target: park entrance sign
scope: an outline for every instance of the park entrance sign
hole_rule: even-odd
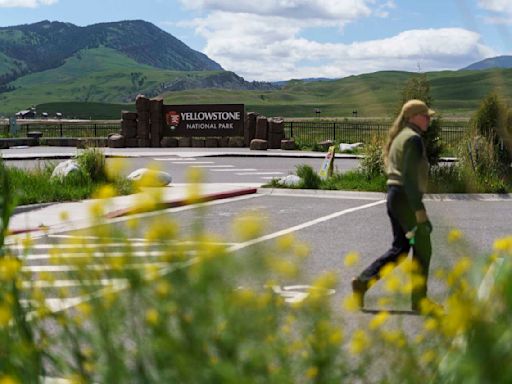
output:
[[[209,137],[244,136],[244,104],[207,104],[205,105],[163,105],[163,111],[165,118],[166,127],[164,133],[165,136],[204,137]]]
[[[281,141],[285,139],[284,126],[284,120],[280,118],[268,118],[253,112],[246,113],[244,104],[207,104],[185,105],[166,105],[162,97],[148,98],[143,95],[137,95],[135,102],[135,111],[121,111],[121,132],[109,135],[108,140],[109,147],[117,148],[128,147],[248,147],[261,150],[281,148]]]

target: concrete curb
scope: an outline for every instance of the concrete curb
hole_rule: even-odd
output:
[[[256,188],[248,188],[246,189],[242,189],[230,191],[208,194],[200,197],[192,201],[193,200],[185,199],[187,198],[168,201],[161,203],[159,207],[155,210],[161,210],[171,208],[179,207],[187,205],[207,202],[215,200],[220,200],[244,195],[253,194],[257,193],[258,189]],[[108,219],[111,219],[125,216],[135,214],[146,212],[135,208],[123,208],[108,213],[104,216]]]

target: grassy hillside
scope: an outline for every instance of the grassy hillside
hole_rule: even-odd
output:
[[[103,47],[79,52],[71,57],[61,67],[31,74],[22,77],[11,83],[16,89],[10,92],[0,93],[0,114],[9,115],[21,109],[44,102],[78,101],[85,102],[120,103],[132,101],[139,92],[151,96],[155,96],[166,84],[171,83],[177,79],[188,78],[201,79],[223,71],[204,71],[190,72],[163,70],[146,65],[142,65],[112,49]]]
[[[232,102],[244,101],[249,110],[258,112],[271,116],[316,116],[314,109],[319,108],[321,117],[336,116],[352,116],[352,111],[357,110],[359,116],[369,117],[376,116],[388,116],[394,112],[401,100],[401,91],[404,84],[415,73],[392,71],[388,71],[349,77],[337,80],[308,83],[300,81],[293,81],[280,90],[262,92],[248,91],[241,92],[213,90],[174,92],[165,94],[165,103]],[[431,91],[435,107],[446,116],[469,116],[477,109],[482,99],[491,92],[498,92],[512,105],[512,69],[495,69],[482,71],[447,71],[426,73],[431,83]]]
[[[19,88],[12,92],[0,94],[0,114],[43,102],[87,102],[83,107],[83,114],[76,117],[119,118],[119,105],[100,107],[90,102],[133,105],[134,97],[140,92],[152,97],[161,86],[185,79],[206,78],[216,72],[191,72],[165,71],[138,64],[107,48],[99,48],[83,52],[88,58],[75,56],[59,69],[31,75],[18,80],[15,84]],[[255,90],[197,89],[162,93],[166,104],[225,103],[245,103],[247,111],[255,111],[268,116],[301,117],[316,117],[315,109],[321,109],[320,117],[335,117],[352,116],[352,111],[357,110],[359,117],[390,116],[396,109],[401,99],[401,91],[404,84],[415,73],[386,71],[329,81],[314,82],[292,81],[280,90]],[[512,106],[512,69],[493,69],[480,71],[447,71],[427,73],[435,106],[445,117],[469,117],[477,108],[483,98],[491,92],[499,92]],[[57,104],[55,111],[64,110],[65,105]]]
[[[202,53],[190,48],[170,34],[147,22],[140,20],[132,20],[116,22],[95,24],[83,27],[79,27],[70,23],[52,22],[46,20],[37,23],[6,27],[0,27],[0,52],[26,67],[29,73],[42,71],[59,67],[73,55],[82,50],[91,48],[106,47],[113,49],[139,63],[163,69],[189,71],[214,70],[222,70],[221,66]],[[6,73],[0,67],[0,76]]]

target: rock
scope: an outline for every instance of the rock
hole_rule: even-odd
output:
[[[267,150],[268,148],[268,141],[259,139],[252,139],[250,143],[250,150]]]
[[[267,117],[263,116],[257,116],[256,121],[256,125],[255,138],[258,139],[267,140],[268,136],[268,121]]]
[[[136,181],[140,186],[149,187],[162,187],[167,185],[171,183],[172,179],[168,173],[161,171],[154,170],[146,168],[141,168],[134,171],[127,176],[128,180]]]
[[[364,143],[358,142],[356,143],[350,144],[344,143],[340,143],[339,148],[340,148],[340,152],[347,151],[352,151],[360,146],[364,145],[362,144]]]
[[[119,134],[110,134],[108,138],[108,147],[113,148],[124,148],[125,146],[125,138],[123,135]]]
[[[124,111],[122,111],[122,120],[127,121],[136,121],[138,116],[136,112]]]
[[[169,137],[165,136],[167,137],[163,137],[161,141],[161,147],[165,148],[174,147],[178,147],[178,139],[174,137]]]
[[[205,141],[205,147],[211,148],[214,147],[218,147],[218,142],[219,142],[218,138],[206,138]]]
[[[292,139],[285,139],[281,140],[281,149],[284,150],[292,150],[296,149],[295,141]]]
[[[331,145],[332,146],[334,144],[333,141],[329,140],[324,140],[324,141],[317,143],[318,147],[323,151],[327,151]]]
[[[302,179],[299,176],[295,175],[287,175],[289,176],[282,177],[278,180],[279,184],[287,186],[298,186],[301,182]]]
[[[70,174],[71,173],[80,171],[80,168],[78,164],[75,160],[67,160],[58,164],[54,169],[52,173],[51,178],[60,178],[60,179],[64,178]]]

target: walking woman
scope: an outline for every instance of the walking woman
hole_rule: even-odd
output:
[[[400,113],[389,130],[388,139],[383,152],[387,178],[387,212],[390,219],[393,235],[392,247],[383,255],[366,268],[360,275],[352,280],[352,289],[360,307],[364,307],[364,296],[369,287],[380,278],[380,272],[387,263],[396,263],[402,257],[407,256],[412,246],[412,258],[416,263],[423,278],[424,283],[416,284],[411,293],[412,311],[420,311],[420,302],[427,297],[427,283],[431,252],[431,246],[430,235],[432,227],[422,200],[423,194],[426,190],[429,166],[422,134],[428,130],[431,117],[435,112],[428,107],[423,101],[414,99],[406,102],[403,106]]]

